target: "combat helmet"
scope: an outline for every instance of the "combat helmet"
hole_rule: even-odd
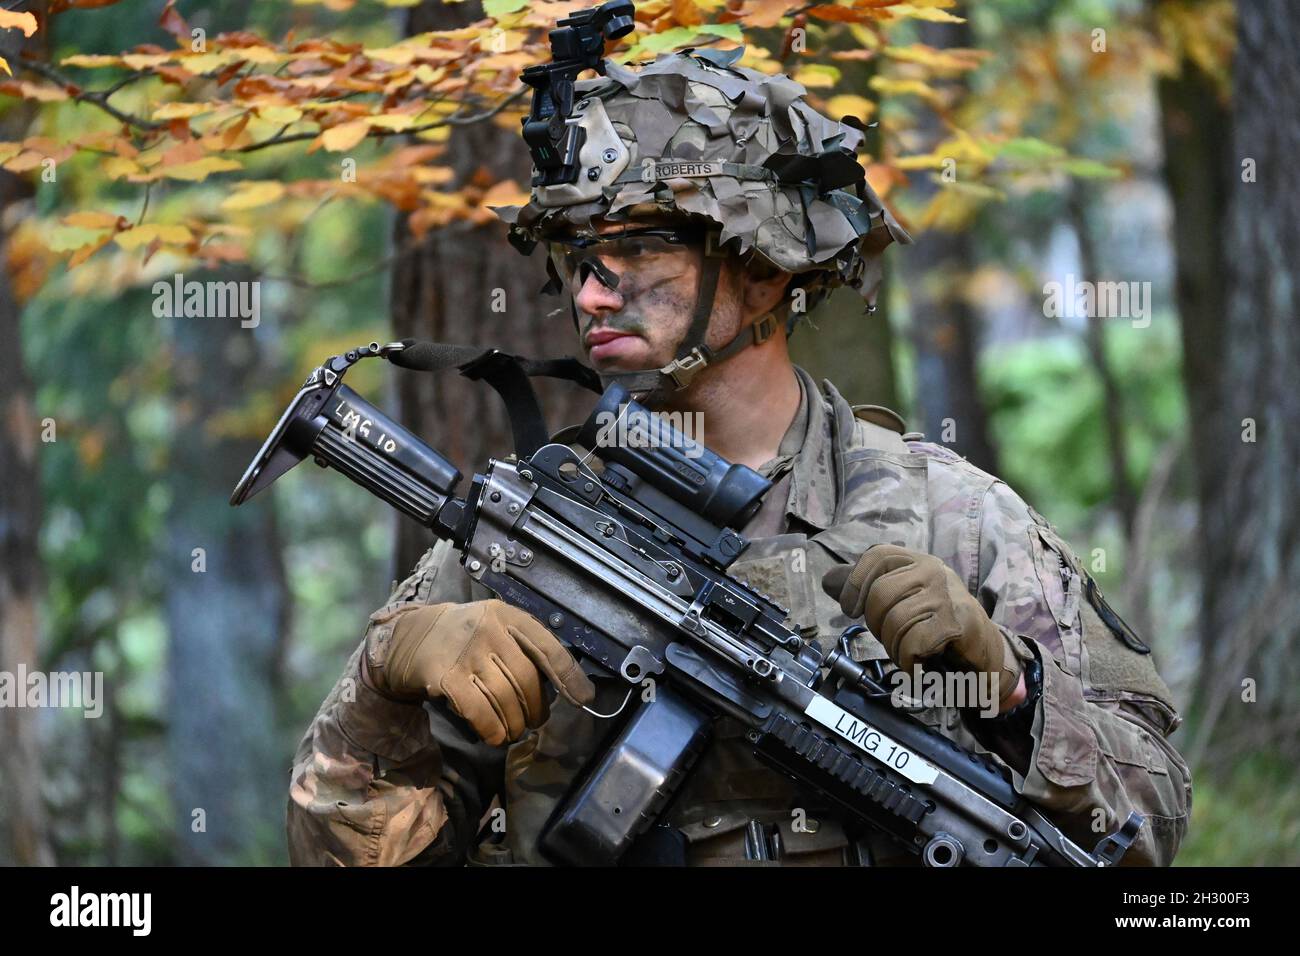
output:
[[[528,204],[489,208],[510,226],[509,240],[523,254],[556,235],[595,237],[593,218],[628,222],[655,210],[702,226],[704,249],[692,321],[672,363],[660,369],[601,373],[603,382],[620,381],[634,392],[683,389],[702,369],[772,335],[783,312],[787,332],[838,284],[856,289],[871,312],[882,275],[881,252],[892,241],[912,241],[869,186],[856,156],[866,126],[854,116],[832,121],[806,104],[806,88],[784,74],[770,75],[737,65],[745,47],[722,50],[690,48],[663,55],[635,70],[602,57],[604,40],[631,31],[632,3],[618,0],[562,20],[550,35],[554,62],[527,68],[522,79],[534,87],[532,110],[522,123],[535,162]],[[720,268],[730,249],[754,267],[794,273],[783,302],[718,350],[704,343]],[[581,282],[592,272],[611,288],[619,279],[592,254],[581,265]],[[549,255],[544,293],[560,293],[566,288]],[[803,308],[793,313],[790,307],[795,288],[803,289]],[[578,71],[595,68],[600,78],[576,81]],[[571,296],[570,306],[576,326],[579,317]]]

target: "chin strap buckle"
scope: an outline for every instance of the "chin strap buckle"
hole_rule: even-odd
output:
[[[753,324],[753,340],[755,345],[762,344],[776,332],[777,326],[777,322],[775,314],[769,311]]]
[[[720,244],[721,227],[713,227],[706,230],[704,234],[703,255],[708,258],[724,258],[729,254],[727,249]]]
[[[708,360],[700,348],[696,347],[687,355],[677,359],[659,370],[674,382],[677,388],[686,388],[696,376],[708,364]]]

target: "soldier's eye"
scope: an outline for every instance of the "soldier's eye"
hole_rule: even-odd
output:
[[[617,243],[617,252],[620,256],[627,257],[634,257],[639,256],[648,251],[649,247],[649,243],[644,239],[632,237],[621,240]]]

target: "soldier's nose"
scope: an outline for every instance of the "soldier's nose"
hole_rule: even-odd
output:
[[[575,297],[575,304],[579,311],[592,316],[602,316],[618,312],[623,308],[624,302],[621,295],[601,282],[594,271],[589,271],[583,284]]]

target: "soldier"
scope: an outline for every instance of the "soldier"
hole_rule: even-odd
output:
[[[528,205],[498,209],[521,252],[545,242],[550,291],[566,294],[584,350],[605,381],[621,380],[654,408],[701,413],[706,446],[769,477],[774,487],[743,532],[752,542],[731,571],[783,604],[804,636],[830,647],[847,624],[864,620],[869,629],[851,648],[857,660],[886,659],[906,675],[942,659],[944,670],[979,677],[988,707],[944,699],[917,711],[920,720],[972,751],[994,755],[1021,792],[1078,843],[1089,848],[1136,809],[1146,820],[1124,863],[1169,864],[1185,832],[1191,801],[1189,768],[1166,739],[1181,721],[1145,645],[1109,607],[1091,577],[1051,526],[1002,482],[942,447],[905,432],[899,416],[881,407],[855,406],[790,362],[786,339],[796,323],[836,285],[849,285],[872,303],[885,245],[910,241],[869,187],[853,154],[862,137],[859,121],[835,122],[809,108],[801,84],[736,66],[741,50],[666,54],[637,71],[606,61],[606,76],[576,83],[574,112],[586,134],[577,182],[533,188]],[[457,552],[445,540],[432,548],[371,618],[365,637],[303,738],[295,758],[288,810],[289,855],[295,864],[541,863],[537,834],[587,757],[599,747],[627,687],[589,677],[542,623],[497,599],[459,567]],[[782,866],[915,863],[889,840],[850,825],[755,757],[726,717],[667,814],[687,842],[687,864],[744,864],[775,847]]]

